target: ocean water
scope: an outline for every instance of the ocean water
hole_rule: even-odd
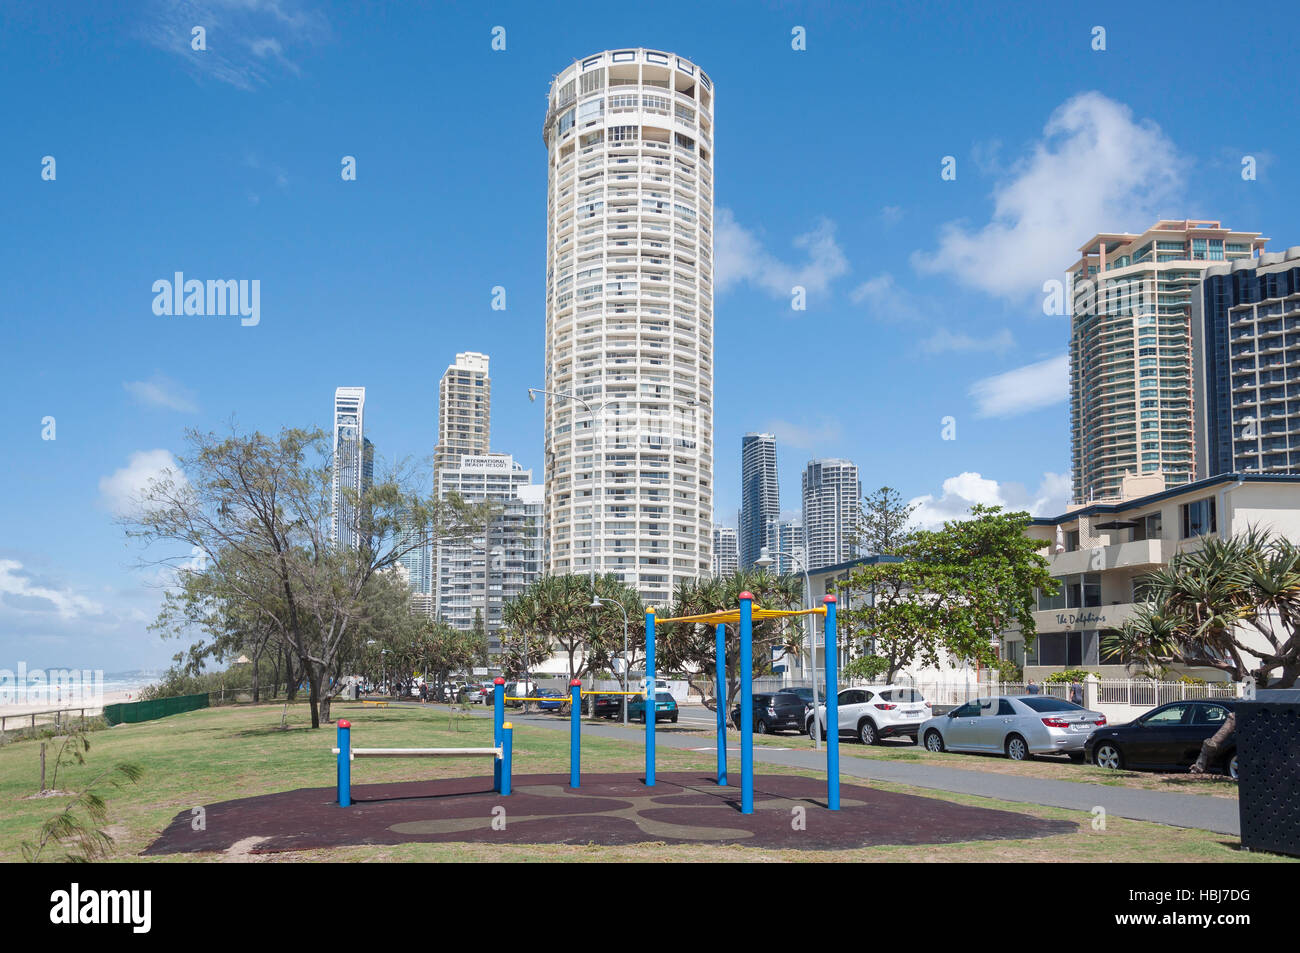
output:
[[[129,692],[134,698],[143,688],[162,678],[162,671],[142,670],[107,672],[99,670],[64,668],[60,667],[38,668],[21,664],[17,670],[0,669],[0,704],[39,705],[57,707],[80,704],[100,704],[105,697],[114,693]]]

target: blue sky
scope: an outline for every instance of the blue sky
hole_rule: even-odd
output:
[[[56,664],[121,669],[164,663],[177,648],[147,632],[160,592],[112,517],[121,496],[183,446],[183,429],[326,424],[336,385],[366,385],[368,430],[385,460],[430,456],[436,437],[437,378],[460,349],[492,355],[494,448],[539,467],[542,413],[525,388],[542,384],[546,166],[541,130],[549,79],[572,60],[604,49],[639,46],[673,51],[698,63],[716,84],[716,508],[719,521],[734,522],[742,432],[776,431],[785,508],[797,507],[799,470],[814,455],[855,459],[868,489],[888,483],[921,503],[925,521],[958,515],[975,500],[1056,512],[1068,497],[1068,420],[1063,363],[1069,319],[1041,313],[1042,282],[1061,277],[1082,242],[1099,230],[1142,230],[1158,217],[1212,218],[1271,237],[1271,250],[1299,243],[1294,66],[1281,4],[1252,5],[1248,28],[1220,5],[1016,4],[594,4],[314,5],[283,0],[43,4],[17,1],[0,8],[4,329],[0,361],[10,405],[0,419],[0,668]],[[190,277],[260,279],[260,321],[154,315],[152,283],[179,271]],[[807,311],[790,309],[791,285],[807,287]],[[342,156],[357,157],[357,181],[340,179]],[[507,288],[507,311],[490,310],[491,288]],[[190,49],[194,25],[206,28],[207,51]],[[1242,180],[1241,159],[1256,157],[1258,178]],[[940,179],[943,156],[956,158],[956,179]],[[493,26],[505,27],[506,50],[491,49]],[[56,418],[56,440],[42,440],[42,418]],[[956,440],[940,439],[946,416],[956,418]],[[55,157],[55,180],[42,179],[42,157]],[[805,28],[806,50],[791,49],[793,28]],[[1106,50],[1092,50],[1094,26],[1104,26]]]

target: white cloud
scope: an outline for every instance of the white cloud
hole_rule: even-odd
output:
[[[142,495],[152,481],[167,478],[186,483],[184,475],[171,453],[163,448],[132,453],[127,465],[102,478],[99,482],[101,500],[104,506],[116,516],[129,516],[137,512]]]
[[[103,606],[66,588],[57,588],[37,582],[24,570],[21,562],[10,559],[0,559],[0,599],[8,610],[16,610],[19,614],[55,612],[61,619],[69,620],[84,616],[97,616],[104,613]]]
[[[1005,328],[990,336],[978,338],[959,332],[953,332],[945,328],[939,328],[928,338],[921,342],[921,351],[933,354],[951,352],[965,353],[980,352],[1004,353],[1014,347],[1015,342],[1012,333]]]
[[[179,57],[185,69],[249,91],[269,83],[277,69],[299,76],[300,67],[284,50],[315,45],[329,39],[330,29],[326,18],[316,10],[301,10],[298,0],[154,0],[137,32],[142,41]],[[205,28],[206,50],[192,50],[192,29],[197,26]]]
[[[1064,512],[1071,495],[1071,479],[1065,474],[1045,472],[1037,489],[1031,492],[1020,483],[1000,483],[975,472],[967,471],[943,481],[941,495],[925,494],[908,501],[917,507],[912,516],[912,526],[928,529],[938,528],[946,521],[964,518],[973,506],[979,504],[1002,507],[1007,511],[1027,511],[1034,516],[1055,516]]]
[[[185,388],[177,382],[157,373],[148,380],[124,382],[124,389],[142,403],[178,411],[192,413],[198,411],[193,392]]]
[[[1014,416],[1054,404],[1066,399],[1068,393],[1069,371],[1067,354],[1049,359],[976,381],[971,387],[969,393],[977,402],[976,416],[981,417],[1001,417]]]
[[[829,419],[823,420],[820,424],[809,426],[778,419],[770,421],[764,425],[764,430],[773,434],[778,442],[778,446],[783,445],[811,451],[816,451],[839,439],[842,432],[840,425],[837,421]]]
[[[955,221],[942,227],[938,250],[913,254],[913,266],[922,273],[951,273],[964,284],[1007,298],[1019,298],[1041,289],[1043,281],[1060,276],[1077,258],[1077,247],[1099,231],[1140,230],[1162,216],[1161,212],[1181,195],[1185,162],[1159,127],[1149,120],[1135,120],[1129,107],[1094,91],[1073,96],[1053,113],[1029,155],[1012,165],[1008,179],[995,188],[992,221],[977,230]],[[976,165],[987,161],[987,156],[977,153]]]
[[[747,282],[774,297],[790,297],[793,287],[802,285],[811,295],[826,291],[831,281],[849,271],[848,262],[834,236],[836,226],[826,218],[819,219],[814,229],[795,238],[792,245],[806,251],[808,261],[800,265],[783,262],[766,250],[757,236],[739,224],[730,210],[723,208],[716,212],[716,288],[721,293],[742,282]]]
[[[891,227],[901,221],[904,216],[904,212],[901,206],[890,205],[882,207],[880,214],[881,221],[887,228]]]

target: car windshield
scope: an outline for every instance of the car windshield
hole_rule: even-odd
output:
[[[1020,702],[1036,712],[1085,711],[1082,707],[1062,699],[1044,696],[1020,697]]]

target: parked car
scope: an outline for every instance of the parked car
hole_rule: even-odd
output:
[[[793,694],[800,698],[807,706],[811,706],[813,702],[813,689],[810,687],[789,687],[778,690],[777,694]],[[818,699],[819,703],[825,699],[825,694],[824,689],[818,693]]]
[[[556,690],[540,688],[536,688],[529,693],[527,697],[537,699],[538,708],[543,711],[558,710],[565,706],[570,701],[568,696]]]
[[[583,700],[584,712],[593,704],[592,712],[594,717],[621,718],[624,695],[597,695],[595,696],[585,696]]]
[[[1064,753],[1080,763],[1083,759],[1085,742],[1093,731],[1106,725],[1105,716],[1065,700],[1045,695],[999,696],[971,701],[957,707],[945,715],[933,717],[920,726],[919,736],[927,749],[933,752],[951,751],[1001,753],[1013,760],[1028,760],[1037,755]]]
[[[752,725],[755,734],[766,734],[784,730],[802,731],[804,729],[806,705],[798,695],[790,692],[778,692],[771,694],[756,694],[752,695],[753,717]],[[741,726],[742,708],[737,704],[731,711],[731,721],[738,730]]]
[[[1085,743],[1085,760],[1100,767],[1114,769],[1169,770],[1186,769],[1198,759],[1204,741],[1216,733],[1236,706],[1232,700],[1195,700],[1169,703],[1155,708],[1128,724],[1105,727],[1093,732]],[[1230,735],[1225,753],[1211,768],[1236,779],[1237,775],[1236,733]]]
[[[916,743],[920,726],[930,715],[930,705],[919,691],[908,686],[886,685],[841,690],[837,697],[839,730],[840,734],[852,734],[865,744],[876,744],[888,737],[907,737]],[[818,706],[818,725],[822,738],[826,733],[826,707],[824,703]],[[813,732],[813,715],[810,707],[806,715],[804,730],[811,736]]]
[[[659,690],[656,694],[655,711],[657,721],[667,720],[673,723],[677,723],[679,714],[677,703],[669,692]],[[629,720],[646,720],[646,699],[642,696],[628,696],[628,710]]]

